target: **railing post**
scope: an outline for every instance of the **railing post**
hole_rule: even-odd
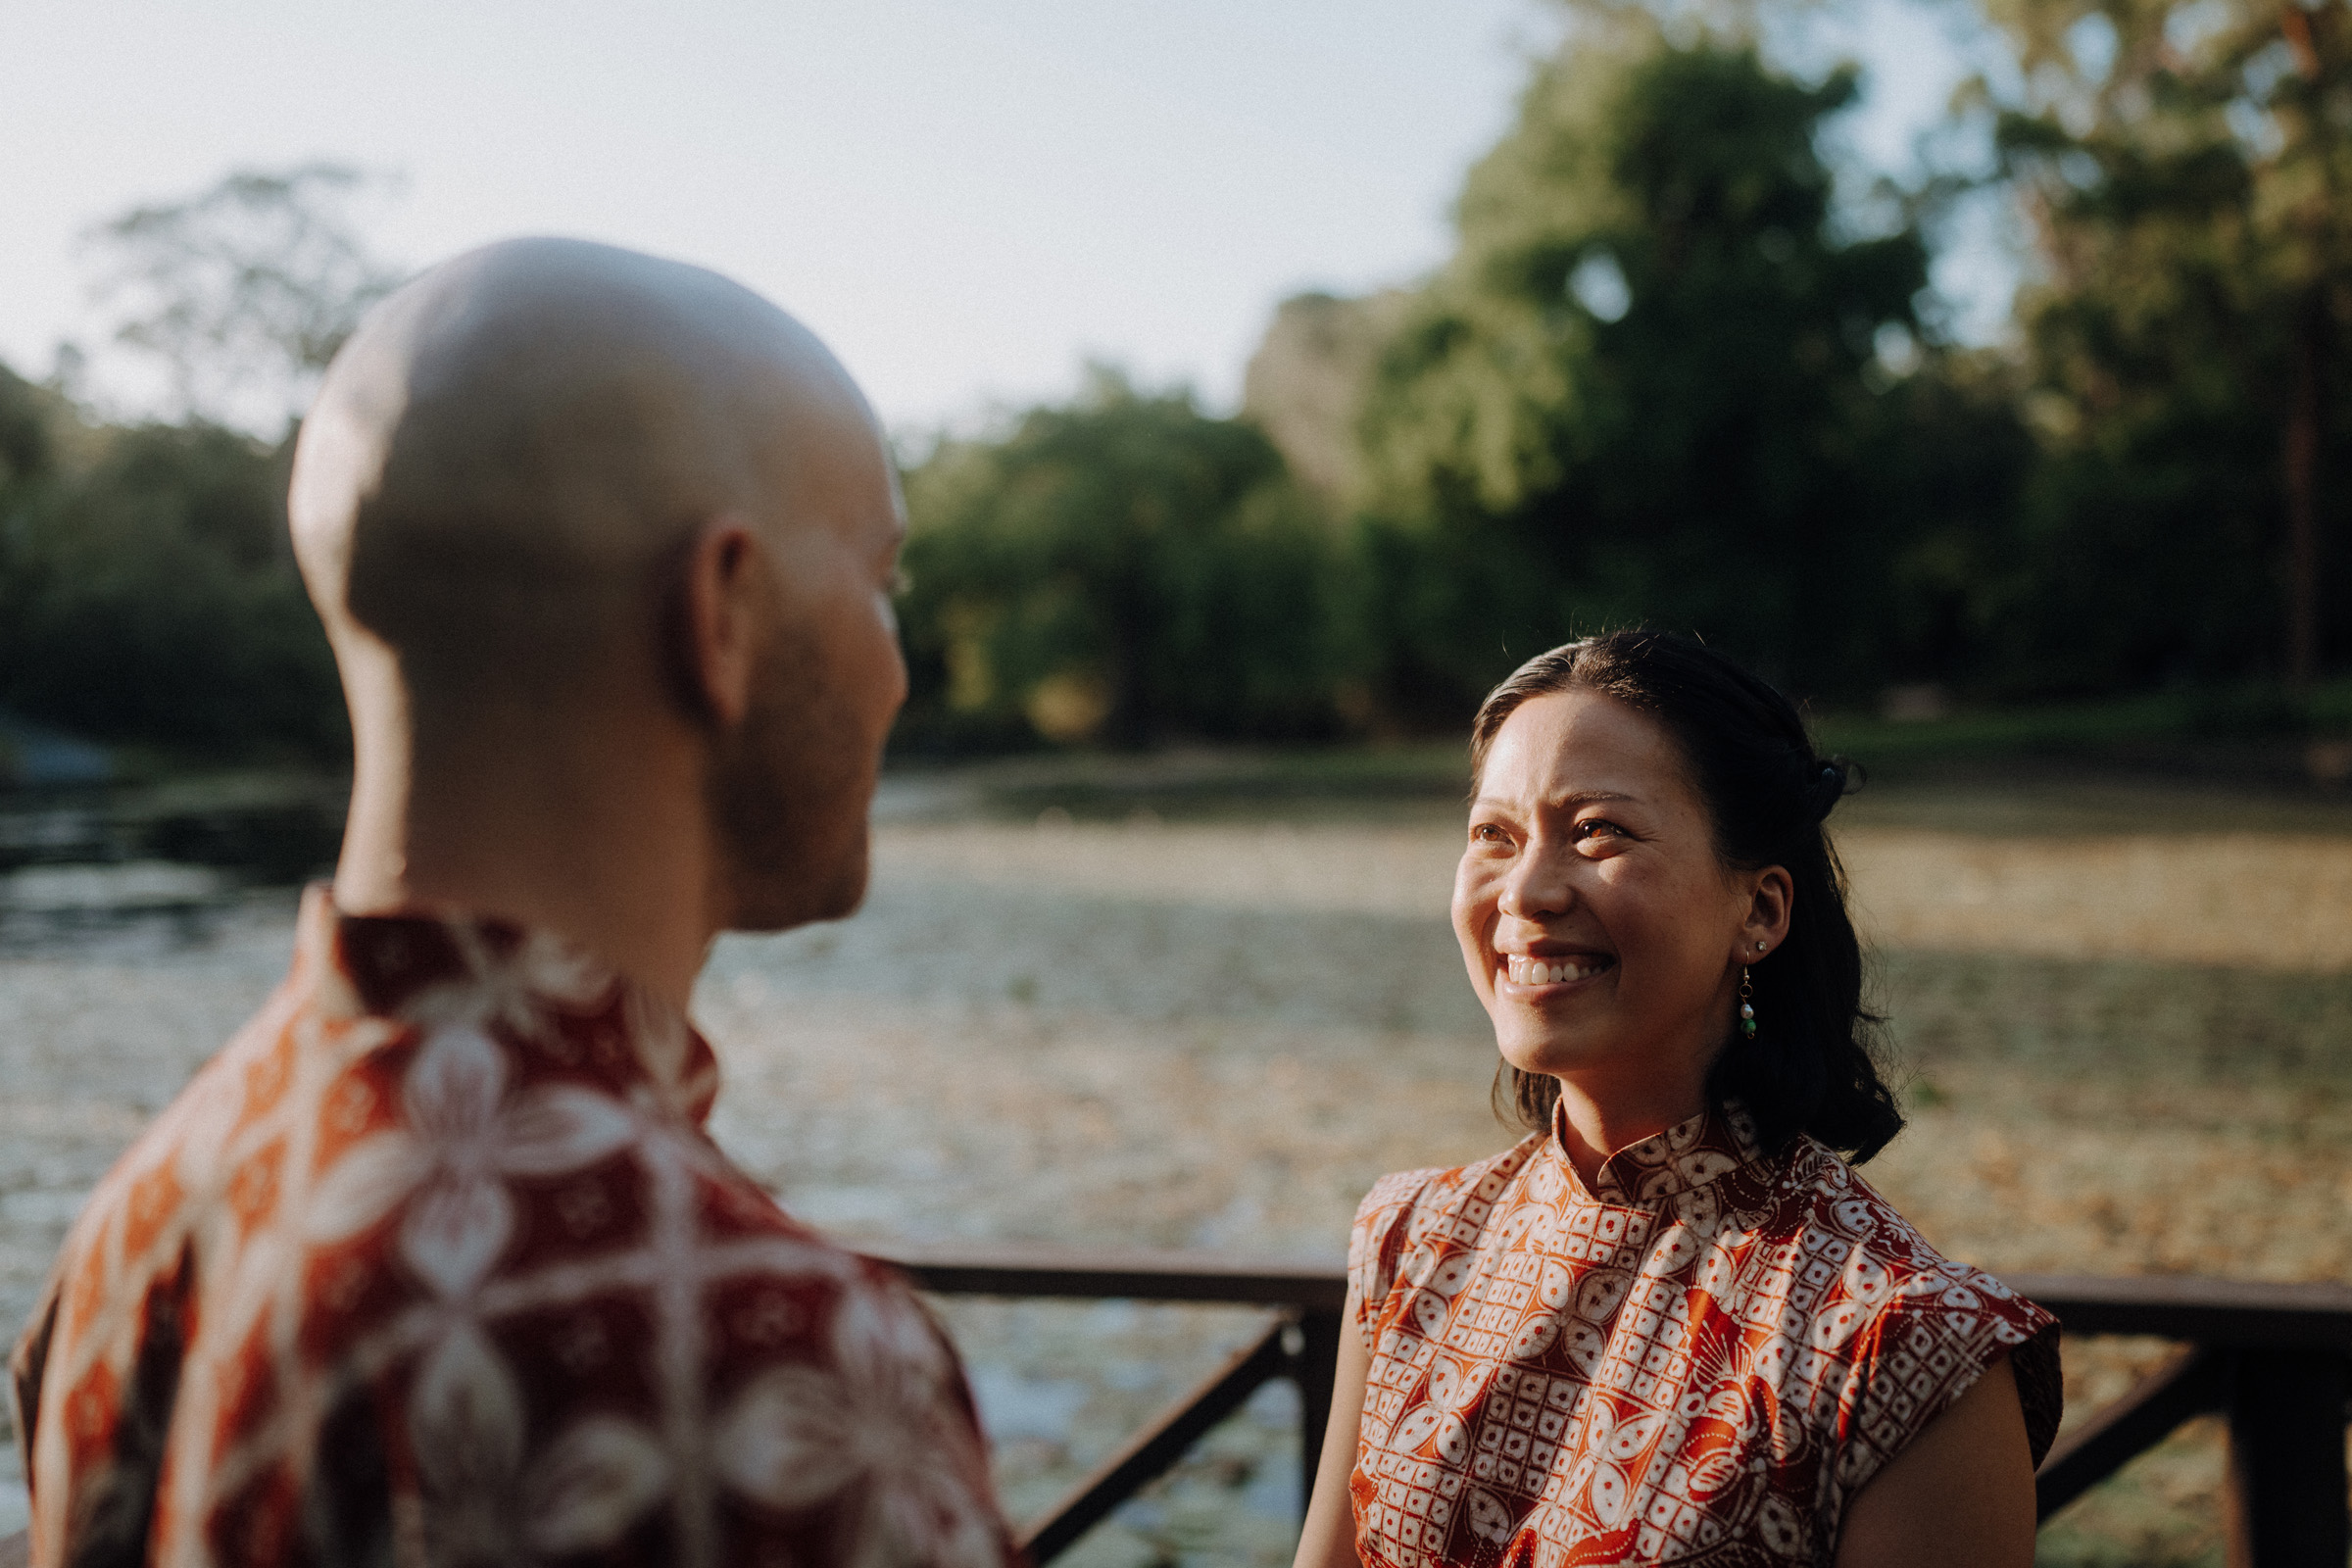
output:
[[[2227,1400],[2230,1446],[2227,1507],[2230,1568],[2342,1568],[2352,1542],[2352,1517],[2348,1517],[2345,1454],[2346,1400],[2352,1390],[2352,1361],[2340,1352],[2317,1349],[2243,1349],[2232,1354]]]
[[[1311,1308],[1301,1311],[1298,1319],[1298,1344],[1292,1355],[1291,1375],[1299,1395],[1299,1444],[1300,1483],[1299,1505],[1302,1518],[1311,1499],[1332,1404],[1338,1353],[1343,1323],[1341,1311]]]

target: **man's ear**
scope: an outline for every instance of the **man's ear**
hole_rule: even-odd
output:
[[[687,544],[678,588],[678,613],[674,618],[672,663],[693,710],[722,731],[741,724],[750,705],[759,652],[769,632],[768,564],[758,534],[740,519],[722,515],[703,526]]]

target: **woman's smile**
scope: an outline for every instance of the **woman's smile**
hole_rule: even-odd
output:
[[[1504,955],[1496,976],[1497,994],[1508,1000],[1518,1000],[1541,1001],[1596,979],[1615,967],[1615,957],[1599,952],[1549,956]]]
[[[1710,819],[1673,739],[1651,717],[1599,694],[1573,689],[1529,700],[1502,724],[1485,760],[1455,883],[1453,918],[1469,973],[1489,1009],[1502,1056],[1520,1071],[1640,1082],[1639,1099],[1660,1101],[1669,1125],[1700,1101],[1700,1084],[1716,1052],[1733,1030],[1737,962],[1750,900],[1729,876],[1715,849]]]
[[[1359,1331],[1340,1335],[1327,1438],[1294,1568],[1470,1568],[1499,1562],[1805,1561],[1850,1568],[2023,1568],[2033,1560],[2035,1463],[2059,1426],[2057,1321],[1992,1278],[1941,1258],[1838,1158],[1876,1152],[1903,1121],[1871,1052],[1877,1019],[1861,1007],[1864,965],[1823,819],[1853,777],[1850,763],[1821,757],[1789,699],[1693,639],[1625,631],[1540,654],[1488,696],[1472,727],[1472,781],[1449,912],[1467,978],[1491,1019],[1501,1059],[1493,1100],[1529,1137],[1487,1161],[1385,1176],[1356,1212],[1346,1315]],[[1772,1419],[1740,1427],[1684,1416],[1761,1407]],[[1787,1258],[1830,1257],[1791,1294]],[[1586,1396],[1600,1401],[1598,1425],[1557,1415]],[[1537,1391],[1556,1411],[1529,1435]],[[1396,1507],[1406,1475],[1425,1509]]]

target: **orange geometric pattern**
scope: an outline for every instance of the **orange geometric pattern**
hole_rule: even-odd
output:
[[[1382,1178],[1359,1207],[1350,1243],[1350,1280],[1371,1362],[1352,1491],[1359,1555],[1367,1565],[1508,1564],[1515,1568],[1666,1561],[1728,1568],[1830,1561],[1844,1503],[2002,1354],[2013,1358],[2036,1462],[2057,1428],[2055,1320],[1985,1273],[1943,1259],[1835,1153],[1802,1135],[1776,1156],[1759,1150],[1748,1118],[1736,1106],[1703,1114],[1610,1156],[1588,1191],[1554,1135],[1534,1135],[1501,1155],[1458,1169],[1408,1171]]]
[[[932,1564],[997,1568],[1012,1559],[967,1389],[949,1346],[903,1281],[799,1226],[715,1149],[703,1128],[718,1085],[712,1053],[682,1016],[560,941],[494,922],[343,917],[318,888],[306,896],[290,979],[118,1163],[77,1220],[14,1367],[38,1565],[380,1563]]]

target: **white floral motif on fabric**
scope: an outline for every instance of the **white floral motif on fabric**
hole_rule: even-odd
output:
[[[2012,1356],[2037,1459],[2057,1422],[2054,1320],[1987,1275],[1941,1258],[1834,1153],[1805,1137],[1769,1155],[1739,1109],[1701,1115],[1611,1156],[1588,1192],[1553,1136],[1539,1135],[1478,1165],[1384,1176],[1363,1201],[1350,1242],[1350,1283],[1371,1362],[1351,1490],[1360,1557],[1374,1567],[1675,1563],[1732,1568],[1828,1561],[1844,1503],[2000,1355]]]
[[[445,1298],[462,1298],[484,1278],[513,1233],[514,1204],[504,1184],[510,1176],[551,1177],[602,1161],[630,1143],[638,1130],[626,1107],[611,1096],[572,1084],[538,1085],[509,1097],[507,1055],[486,1034],[461,1023],[429,1033],[401,1085],[406,1123],[354,1146],[321,1177],[306,1230],[317,1242],[342,1241],[374,1224],[395,1206],[405,1206],[400,1255]]]
[[[858,1562],[876,1568],[904,1562],[985,1565],[996,1561],[991,1507],[966,1479],[928,1463],[925,1456],[937,1446],[942,1388],[955,1373],[924,1318],[907,1302],[880,1296],[852,1297],[835,1320],[833,1367],[824,1371],[799,1366],[774,1369],[754,1382],[719,1422],[717,1446],[722,1474],[743,1493],[783,1509],[854,1493]]]
[[[901,1280],[806,1231],[723,1158],[703,1130],[718,1083],[711,1052],[681,1016],[561,941],[494,922],[341,917],[317,888],[305,898],[293,972],[276,998],[193,1082],[92,1195],[13,1368],[28,1451],[35,1561],[130,1568],[158,1561],[251,1565],[636,1563],[693,1568],[774,1563],[998,1568],[1015,1556],[995,1502],[969,1395],[951,1349]]]

